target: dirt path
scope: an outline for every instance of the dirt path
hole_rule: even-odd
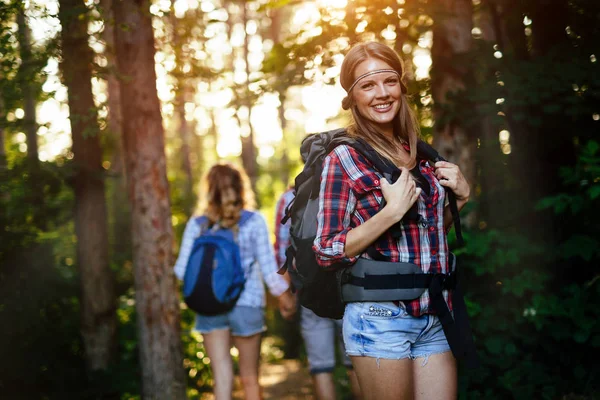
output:
[[[297,360],[282,360],[275,363],[262,363],[260,370],[260,383],[263,389],[263,394],[264,400],[304,400],[313,399],[311,381],[307,369]],[[243,393],[236,379],[236,389],[234,392],[233,399],[238,400],[243,400]],[[206,400],[214,399],[213,394],[205,394],[201,399]]]

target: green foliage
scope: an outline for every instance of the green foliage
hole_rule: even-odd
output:
[[[461,383],[462,397],[470,399],[537,398],[552,399],[569,394],[593,395],[598,393],[600,374],[594,354],[599,351],[600,315],[600,288],[597,267],[600,263],[600,253],[598,244],[600,221],[597,213],[598,201],[590,189],[600,180],[598,146],[594,141],[581,146],[577,165],[562,169],[563,182],[567,191],[541,200],[537,206],[541,209],[551,209],[559,216],[567,217],[556,221],[564,231],[563,239],[556,248],[535,244],[521,234],[498,231],[466,232],[466,247],[459,250],[461,264],[466,270],[469,307],[483,368],[465,375]]]

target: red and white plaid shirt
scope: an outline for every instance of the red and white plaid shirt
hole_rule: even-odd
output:
[[[365,222],[379,211],[383,197],[380,185],[381,174],[377,173],[370,162],[349,145],[340,145],[326,157],[324,162],[320,188],[317,236],[313,247],[320,265],[326,267],[339,263],[351,266],[359,257],[346,257],[345,252],[346,237],[349,231]],[[431,193],[422,192],[417,201],[418,212],[421,216],[421,222],[409,221],[399,223],[402,235],[396,239],[388,232],[381,236],[374,244],[377,250],[394,262],[409,262],[420,266],[424,273],[449,273],[449,253],[444,222],[445,191],[438,181],[431,166],[428,161],[419,159],[418,164],[420,171],[429,184]],[[434,312],[431,307],[429,294],[427,290],[419,298],[404,302],[407,311],[410,315],[417,316]],[[444,290],[443,295],[451,311],[452,305],[448,295],[448,291]],[[365,251],[360,257],[369,258]]]
[[[291,219],[287,220],[285,225],[280,223],[285,213],[286,209],[293,199],[294,197],[294,189],[291,188],[282,194],[278,201],[276,206],[275,227],[275,241],[274,248],[278,266],[279,268],[286,262],[286,251],[290,244],[290,235]]]

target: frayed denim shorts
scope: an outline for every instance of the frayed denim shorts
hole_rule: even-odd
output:
[[[196,315],[195,330],[203,334],[216,330],[229,329],[233,336],[247,337],[264,332],[266,328],[264,320],[264,308],[245,306],[235,306],[230,312],[214,316],[210,316]]]
[[[437,316],[428,314],[418,317],[414,317],[408,314],[401,302],[399,306],[392,302],[353,302],[346,305],[343,321],[343,336],[347,354],[351,356],[363,356],[387,359],[397,359],[427,357],[433,354],[448,352],[450,348],[439,320]]]

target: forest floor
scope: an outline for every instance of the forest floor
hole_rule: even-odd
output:
[[[267,336],[262,340],[261,351],[261,360],[259,382],[262,388],[264,400],[304,400],[313,399],[312,384],[308,369],[304,362],[298,359],[283,359],[283,353],[279,348],[278,344],[278,339],[272,336]],[[238,378],[236,378],[233,396],[233,400],[243,400],[243,391]],[[211,400],[215,397],[210,393],[206,393],[201,396],[201,400]]]
[[[261,364],[259,381],[263,391],[263,398],[266,400],[304,400],[313,399],[312,388],[310,377],[306,368],[299,360],[282,360],[275,362],[265,362]],[[243,400],[243,392],[237,379],[233,397],[234,400]],[[211,400],[215,398],[211,393],[206,393],[200,398],[203,400]]]

